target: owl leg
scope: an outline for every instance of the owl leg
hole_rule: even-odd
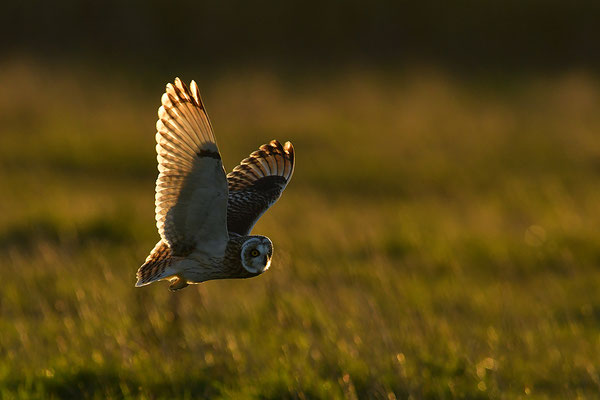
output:
[[[187,280],[179,276],[175,276],[175,278],[171,280],[171,283],[169,287],[169,290],[174,291],[176,291],[184,288],[188,286]]]

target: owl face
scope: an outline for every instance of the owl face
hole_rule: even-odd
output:
[[[273,245],[269,238],[262,236],[252,236],[242,245],[241,256],[242,266],[249,272],[255,274],[259,274],[265,271],[269,268],[273,251]]]

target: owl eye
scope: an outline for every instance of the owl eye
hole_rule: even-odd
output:
[[[256,257],[260,254],[258,250],[254,249],[250,252],[250,254],[252,257]]]

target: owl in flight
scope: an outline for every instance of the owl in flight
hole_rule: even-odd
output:
[[[294,166],[294,148],[289,141],[282,146],[276,139],[263,145],[226,175],[210,122],[195,82],[188,87],[177,77],[174,84],[169,83],[161,99],[162,105],[158,111],[156,145],[159,175],[156,182],[155,209],[157,227],[161,238],[137,272],[137,287],[161,280],[170,280],[170,290],[182,289],[191,284],[217,279],[247,278],[259,275],[269,268],[273,251],[272,241],[265,236],[248,235],[262,214],[276,202],[292,177]]]

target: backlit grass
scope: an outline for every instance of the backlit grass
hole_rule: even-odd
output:
[[[275,247],[274,265],[262,276],[249,280],[209,282],[172,294],[162,282],[136,290],[134,273],[158,238],[154,225],[154,123],[164,82],[158,77],[154,86],[98,72],[39,66],[31,62],[14,62],[1,65],[0,131],[0,251],[3,257],[0,285],[0,398],[95,398],[160,399],[183,398],[289,399],[500,398],[594,398],[600,390],[600,252],[598,228],[600,217],[600,92],[596,78],[580,73],[493,81],[458,79],[434,72],[347,71],[336,76],[285,78],[261,72],[228,73],[204,81],[202,76],[180,76],[198,81],[228,170],[261,144],[274,138],[293,141],[297,154],[296,174],[280,202],[262,218],[253,231],[271,237]]]

